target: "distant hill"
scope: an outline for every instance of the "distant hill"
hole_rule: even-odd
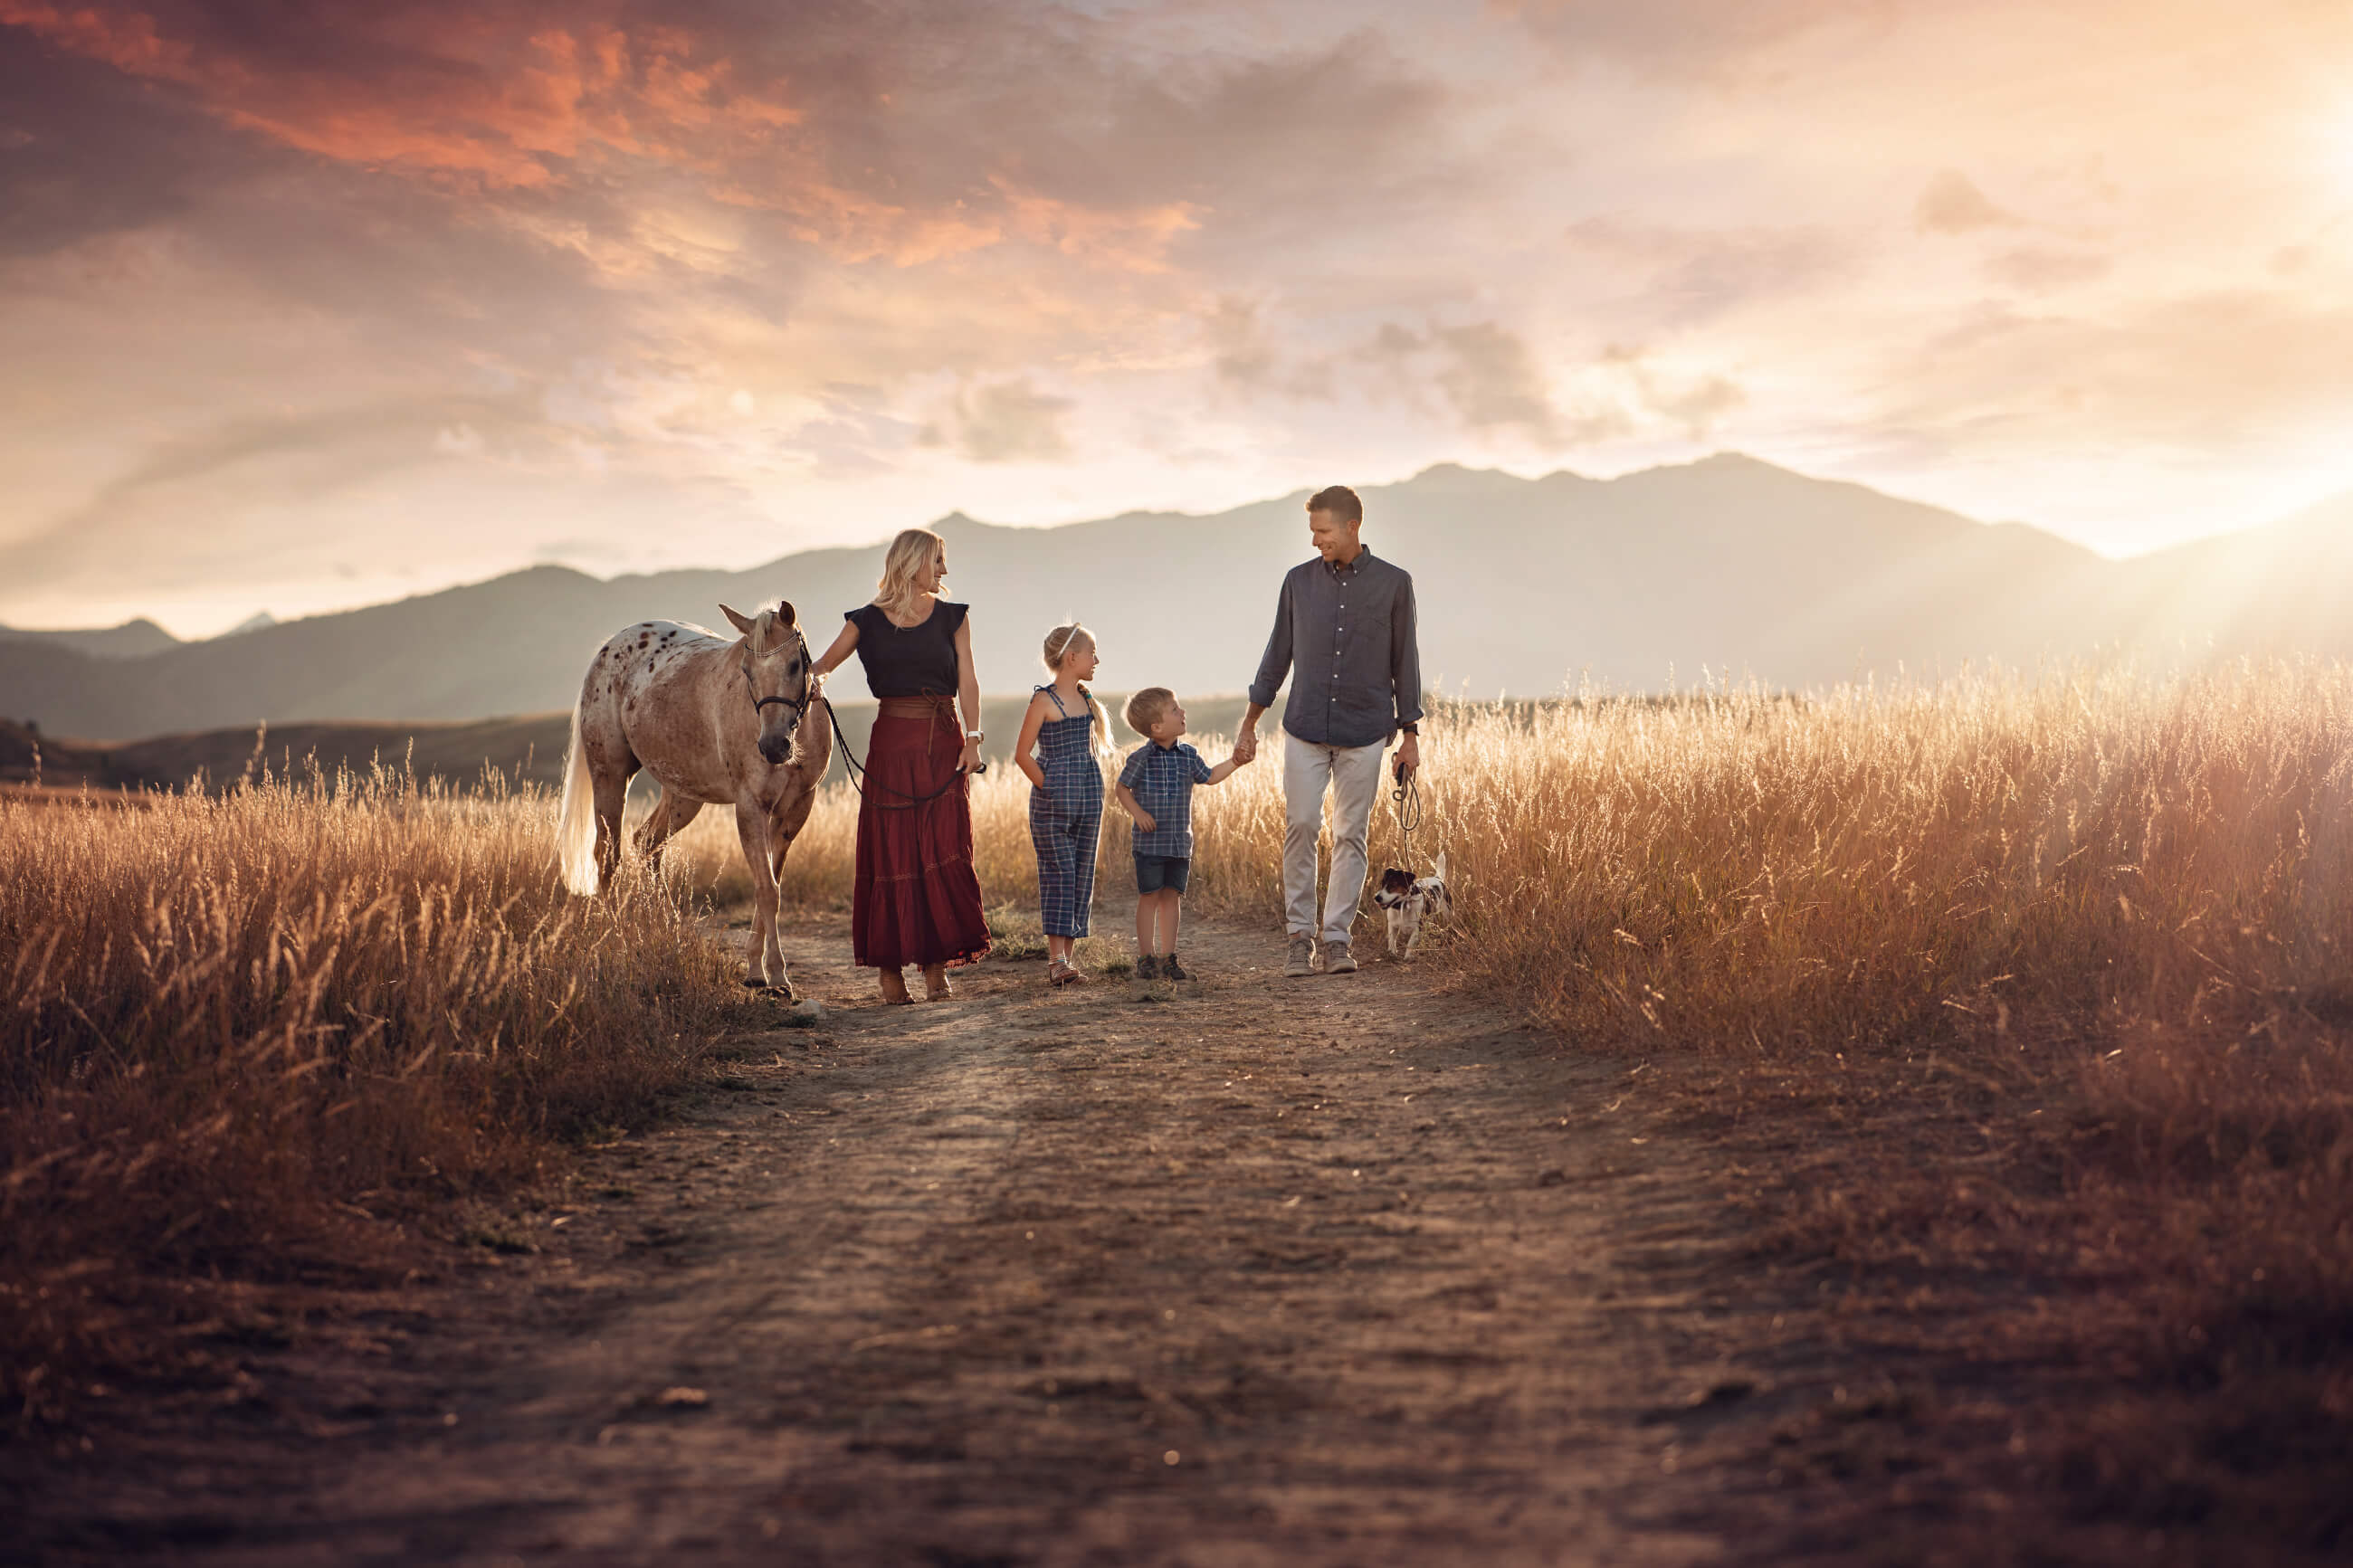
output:
[[[2268,650],[2352,655],[2353,500],[2276,525],[2119,563],[2021,524],[1988,524],[1853,484],[1814,479],[1745,457],[1724,455],[1602,481],[1564,472],[1535,479],[1446,465],[1365,493],[1367,544],[1413,571],[1419,589],[1424,672],[1453,693],[1543,695],[1587,675],[1620,690],[1654,690],[1713,669],[1793,689],[1855,678],[2118,649],[2168,660]],[[0,642],[0,715],[37,719],[50,732],[111,738],[306,721],[467,721],[570,707],[588,655],[612,630],[647,616],[716,624],[721,600],[743,609],[789,597],[820,645],[873,589],[880,546],[804,552],[744,572],[681,571],[604,580],[554,565],[399,602],[104,660],[52,642]],[[1106,687],[1167,684],[1189,694],[1240,691],[1256,668],[1283,570],[1307,555],[1302,491],[1210,516],[1139,513],[1047,530],[997,528],[955,514],[936,525],[949,542],[952,593],[975,604],[976,650],[985,690],[1018,693],[1043,677],[1037,648],[1047,628],[1075,614],[1100,632]]]
[[[32,630],[0,626],[0,643],[15,642],[37,644],[101,658],[127,658],[146,655],[182,646],[180,640],[153,621],[142,616],[109,628],[47,630]]]
[[[0,786],[34,784],[67,789],[181,789],[198,780],[212,790],[234,786],[250,769],[301,779],[311,772],[364,773],[378,763],[425,779],[472,784],[490,767],[514,783],[559,785],[570,736],[567,710],[458,723],[369,722],[309,723],[224,729],[117,742],[61,738],[0,719]],[[1027,700],[1026,695],[983,699],[984,756],[995,763],[1009,754]],[[1189,723],[1198,734],[1232,734],[1242,713],[1243,699],[1231,697],[1188,703]],[[859,758],[865,755],[875,704],[842,698],[837,709],[844,735]],[[1141,743],[1120,719],[1126,693],[1097,692],[1108,710],[1110,735],[1124,749]],[[849,775],[839,759],[828,776],[837,783]]]
[[[364,773],[375,763],[411,768],[418,777],[466,782],[479,778],[486,763],[515,778],[545,784],[560,779],[568,736],[568,712],[447,725],[379,723],[287,725],[259,732],[258,727],[168,734],[131,742],[95,742],[32,731],[21,723],[0,720],[0,784],[99,788],[180,788],[199,778],[214,788],[234,784],[251,766],[299,776],[311,759],[331,774],[342,768]]]

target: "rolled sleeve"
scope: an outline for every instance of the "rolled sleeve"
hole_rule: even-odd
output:
[[[1394,695],[1396,721],[1399,726],[1419,721],[1424,716],[1418,645],[1418,611],[1410,575],[1405,575],[1395,595],[1391,608],[1390,647],[1390,676]]]
[[[1248,690],[1249,701],[1262,710],[1271,710],[1293,661],[1293,579],[1287,575],[1279,595],[1274,624],[1256,677]]]

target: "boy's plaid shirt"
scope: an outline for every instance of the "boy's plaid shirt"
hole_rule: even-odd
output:
[[[1189,858],[1193,852],[1193,835],[1190,823],[1190,796],[1195,784],[1208,782],[1211,770],[1191,745],[1180,742],[1170,748],[1149,742],[1126,758],[1118,781],[1134,795],[1137,805],[1155,822],[1153,831],[1134,830],[1131,848],[1137,854]]]

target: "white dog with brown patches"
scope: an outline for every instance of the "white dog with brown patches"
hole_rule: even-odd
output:
[[[1384,869],[1381,888],[1373,900],[1386,911],[1388,923],[1388,949],[1392,957],[1410,958],[1423,921],[1451,906],[1445,880],[1446,857],[1440,852],[1433,874],[1416,879],[1409,871],[1394,868]]]

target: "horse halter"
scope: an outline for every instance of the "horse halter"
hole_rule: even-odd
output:
[[[792,709],[796,725],[805,716],[807,706],[814,700],[816,679],[813,673],[804,673],[804,696],[797,700],[780,695],[763,697],[757,694],[751,669],[752,657],[747,638],[744,659],[740,667],[746,681],[747,693],[752,697],[756,717],[770,703]],[[806,637],[796,628],[796,637],[806,672],[808,648]]]

